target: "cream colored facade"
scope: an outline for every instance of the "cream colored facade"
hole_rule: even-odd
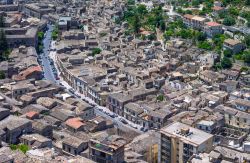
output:
[[[158,158],[160,163],[186,163],[193,154],[197,154],[201,152],[208,152],[212,149],[213,139],[213,135],[207,133],[200,130],[178,122],[175,122],[164,128],[160,131],[160,135],[159,153]]]

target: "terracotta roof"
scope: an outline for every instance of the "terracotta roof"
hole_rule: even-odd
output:
[[[214,6],[212,9],[216,11],[223,10],[225,8],[218,6]]]
[[[81,127],[81,126],[85,124],[83,123],[81,118],[77,117],[78,118],[74,118],[68,119],[65,123],[66,125],[71,127],[75,129],[77,129]]]
[[[206,25],[211,26],[220,26],[222,25],[216,22],[207,22]]]
[[[13,76],[14,80],[25,80],[27,76],[34,72],[42,72],[42,68],[39,66],[34,66],[27,68],[27,69],[22,71],[17,75]]]
[[[195,16],[189,14],[185,14],[184,17],[184,18],[191,19]]]
[[[25,114],[27,118],[32,118],[40,113],[33,111],[29,111],[31,112],[28,112]]]

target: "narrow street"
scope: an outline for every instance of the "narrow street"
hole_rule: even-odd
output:
[[[53,28],[51,24],[50,26],[48,23],[47,27],[48,27],[47,33],[46,31],[43,42],[44,48],[43,47],[43,52],[44,53],[40,54],[42,63],[41,65],[43,69],[44,73],[44,78],[48,79],[49,80],[55,82],[53,83],[57,83],[55,76],[54,72],[55,73],[56,73],[55,68],[53,72],[53,66],[51,64],[51,60],[49,58],[50,49],[51,39],[52,32]]]

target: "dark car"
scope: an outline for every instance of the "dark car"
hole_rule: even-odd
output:
[[[69,91],[70,93],[74,94],[75,92],[73,88],[70,88]]]
[[[123,124],[127,124],[129,123],[125,120],[121,118],[119,119]]]

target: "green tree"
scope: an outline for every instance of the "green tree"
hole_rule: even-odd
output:
[[[137,12],[138,14],[143,16],[144,15],[148,13],[146,6],[142,4],[141,4],[137,6]]]
[[[198,48],[206,50],[212,50],[212,46],[210,42],[206,41],[203,41],[198,43]]]
[[[232,57],[233,54],[231,50],[226,50],[223,52],[224,56],[224,57],[228,57],[228,58]]]
[[[38,35],[38,39],[39,41],[43,40],[44,36],[44,32],[40,31],[39,33],[38,31],[37,37]]]
[[[245,62],[249,64],[250,62],[250,51],[245,51],[243,55],[244,62]]]
[[[245,43],[247,47],[250,47],[250,35],[246,35],[244,39]]]
[[[231,16],[228,16],[224,18],[223,23],[224,25],[229,26],[235,25],[236,21],[234,20],[236,19]]]
[[[128,0],[127,3],[127,5],[135,5],[135,1],[133,0]]]
[[[5,33],[3,29],[1,29],[0,32],[0,60],[4,60],[6,52],[8,51],[8,45]]]
[[[245,0],[245,5],[250,6],[250,0]]]
[[[198,0],[193,0],[192,2],[192,6],[197,7],[199,7],[200,3],[200,1]]]
[[[157,98],[158,101],[163,101],[164,99],[164,95],[158,95]]]
[[[16,145],[12,144],[10,144],[11,151],[12,150],[19,150],[23,152],[25,154],[29,149],[29,147],[27,145],[23,144]]]
[[[179,36],[184,39],[188,39],[192,38],[192,31],[187,29],[181,29],[178,33],[177,31],[177,36]]]
[[[95,56],[96,54],[100,54],[101,53],[101,49],[99,48],[94,48],[92,51],[92,55]]]
[[[240,70],[241,72],[245,72],[249,71],[249,67],[248,67],[243,66],[243,68],[242,66]]]
[[[250,19],[248,19],[247,22],[247,27],[250,27]]]
[[[228,69],[232,67],[232,63],[230,59],[226,57],[222,57],[224,58],[221,60],[221,67],[224,69]]]
[[[148,40],[152,40],[151,41],[156,39],[156,35],[155,34],[151,34],[147,36]]]
[[[5,79],[5,73],[2,71],[0,71],[0,79]]]
[[[201,32],[197,31],[199,32],[196,32],[196,36],[195,36],[198,42],[199,41],[205,41],[207,37],[205,33]]]
[[[4,27],[5,21],[5,19],[3,15],[1,13],[0,18],[0,26],[1,28]]]
[[[58,25],[55,25],[55,26],[52,32],[52,38],[53,40],[57,40],[59,32]]]
[[[141,24],[140,19],[138,15],[135,15],[132,20],[131,23],[131,25],[133,33],[137,35],[139,33],[141,26]]]
[[[240,12],[239,11],[236,7],[230,7],[229,10],[229,12],[231,15],[238,16]]]

